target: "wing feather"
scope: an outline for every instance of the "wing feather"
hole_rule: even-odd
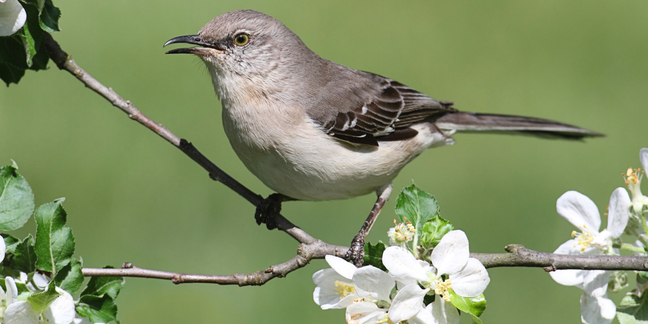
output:
[[[374,81],[378,80],[379,89],[372,94],[369,101],[361,104],[352,103],[356,107],[338,107],[338,112],[323,114],[319,114],[318,118],[312,118],[321,125],[326,133],[341,140],[357,144],[365,144],[377,146],[379,141],[403,140],[416,136],[418,132],[409,126],[423,121],[433,116],[440,117],[447,113],[456,111],[450,102],[439,102],[417,91],[398,82],[371,73],[361,72]],[[355,95],[369,92],[365,89],[350,89]]]

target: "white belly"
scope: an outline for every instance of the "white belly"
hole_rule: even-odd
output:
[[[335,139],[317,128],[303,112],[301,117],[288,122],[278,114],[269,115],[261,122],[254,123],[249,122],[254,116],[241,116],[242,111],[230,112],[224,104],[223,115],[224,128],[233,148],[246,167],[266,185],[277,192],[299,200],[327,200],[348,198],[368,194],[390,182],[407,163],[432,145],[445,145],[447,138],[438,133],[432,133],[428,125],[422,124],[413,126],[420,132],[415,138],[404,141],[380,142],[379,148],[366,145],[355,146]]]

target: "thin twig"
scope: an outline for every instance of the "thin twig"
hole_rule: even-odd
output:
[[[285,262],[251,274],[217,275],[205,275],[178,273],[138,268],[126,262],[121,269],[82,268],[84,276],[116,276],[153,278],[170,280],[175,283],[213,283],[226,285],[235,284],[242,286],[249,285],[262,285],[275,277],[284,277],[291,272],[305,266],[313,259],[320,259],[327,255],[335,255],[343,258],[349,247],[329,244],[315,238],[293,224],[281,215],[277,215],[275,220],[279,229],[285,232],[301,243],[296,256]],[[263,197],[253,192],[224,172],[208,159],[191,143],[180,138],[164,127],[144,115],[129,101],[124,99],[110,88],[104,86],[85,71],[69,56],[49,34],[45,33],[45,45],[51,58],[60,69],[68,71],[88,87],[106,99],[129,116],[157,134],[179,149],[206,170],[213,180],[221,182],[257,207],[263,201]],[[564,269],[607,270],[648,270],[648,257],[604,256],[586,256],[560,255],[530,250],[520,245],[511,244],[505,248],[508,253],[487,254],[483,253],[474,253],[470,255],[480,260],[487,268],[500,267],[541,267],[548,271]]]
[[[222,285],[237,285],[241,286],[256,285],[262,285],[274,278],[284,278],[289,273],[305,266],[313,259],[320,259],[327,255],[334,255],[343,257],[349,247],[331,245],[319,240],[317,240],[309,244],[301,244],[295,257],[283,263],[271,266],[264,270],[248,274],[218,275],[208,275],[179,273],[146,269],[136,267],[129,263],[124,263],[120,269],[108,268],[82,268],[84,276],[110,276],[139,277],[170,280],[175,284],[188,283],[212,283]]]

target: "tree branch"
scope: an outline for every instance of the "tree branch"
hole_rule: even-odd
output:
[[[87,87],[103,97],[113,105],[127,114],[131,118],[157,134],[176,147],[201,166],[208,172],[211,179],[222,183],[257,207],[263,201],[263,197],[253,192],[223,171],[208,159],[191,143],[177,136],[160,124],[155,122],[143,114],[129,101],[121,97],[111,88],[106,87],[80,67],[60,46],[48,33],[44,33],[44,43],[50,57],[59,69],[67,71],[73,75]],[[308,243],[316,241],[313,237],[297,227],[281,215],[277,215],[276,221],[279,229],[287,233],[301,243]]]
[[[251,274],[217,275],[206,275],[179,273],[145,269],[136,267],[129,263],[124,263],[121,269],[111,269],[83,268],[83,276],[116,276],[153,278],[170,280],[174,283],[213,283],[225,285],[236,284],[240,286],[253,285],[262,285],[273,278],[284,277],[289,273],[305,266],[313,259],[320,259],[327,255],[335,255],[343,258],[349,247],[328,244],[313,237],[293,224],[281,215],[277,215],[275,220],[279,229],[285,232],[301,243],[296,256],[285,262]],[[164,127],[144,115],[129,101],[124,99],[110,88],[104,86],[85,71],[69,56],[49,34],[45,33],[44,42],[50,57],[60,69],[68,71],[88,87],[106,99],[133,119],[168,141],[205,169],[213,180],[221,182],[257,207],[263,201],[263,197],[253,192],[224,172],[208,159],[191,143],[180,138]],[[470,256],[479,259],[486,268],[501,267],[543,267],[547,272],[562,269],[607,270],[648,270],[648,257],[560,255],[530,250],[521,245],[511,244],[506,247],[507,253],[488,254],[484,253],[474,253]]]
[[[482,253],[472,253],[471,256],[479,259],[486,268],[503,267],[543,267],[545,271],[549,272],[557,270],[566,269],[599,270],[634,270],[643,271],[648,270],[648,257],[632,256],[621,256],[601,255],[597,256],[579,255],[565,255],[535,251],[518,244],[509,244],[504,249],[509,253],[496,253],[492,254]]]
[[[121,269],[107,268],[100,269],[96,268],[82,268],[83,276],[110,276],[139,277],[170,280],[175,284],[188,283],[211,283],[223,285],[237,285],[242,286],[257,285],[262,285],[274,278],[284,278],[289,273],[305,266],[313,259],[320,259],[327,255],[335,255],[339,257],[343,257],[349,247],[332,245],[319,240],[317,240],[309,244],[301,244],[298,249],[296,256],[286,262],[268,267],[267,269],[248,274],[218,275],[208,275],[179,273],[146,269],[138,268],[127,262],[123,264]]]

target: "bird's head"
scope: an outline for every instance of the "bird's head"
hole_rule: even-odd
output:
[[[198,47],[172,49],[166,54],[176,54],[183,53],[196,55],[204,61],[210,72],[217,92],[221,98],[228,94],[233,95],[244,88],[252,86],[259,86],[270,81],[280,81],[281,75],[286,76],[292,70],[303,70],[303,63],[296,57],[309,59],[314,55],[303,43],[300,38],[278,20],[268,15],[252,10],[239,10],[225,13],[215,18],[206,25],[195,35],[179,36],[167,41],[164,46],[179,43],[198,45]],[[283,70],[281,74],[275,72],[279,69]],[[301,69],[296,66],[302,65]]]

